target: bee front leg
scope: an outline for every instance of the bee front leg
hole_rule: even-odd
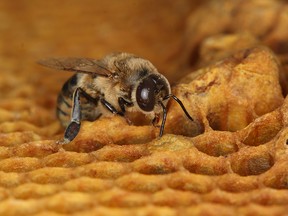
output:
[[[152,125],[155,127],[159,128],[161,126],[158,125],[160,118],[159,114],[156,114],[152,121]]]
[[[131,102],[129,102],[124,99],[125,98],[119,97],[118,99],[118,103],[120,107],[122,112],[125,113],[126,109],[124,108],[132,106],[134,104]]]
[[[58,144],[66,144],[70,142],[76,137],[80,130],[81,120],[81,111],[80,96],[83,91],[81,88],[78,88],[74,91],[72,100],[73,102],[71,116],[71,121],[67,127],[64,134],[64,139],[59,141],[58,140]]]
[[[134,104],[131,102],[129,102],[124,99],[125,98],[119,97],[118,99],[118,103],[121,109],[122,113],[126,114],[125,113],[126,111],[126,107],[130,107]],[[131,120],[129,119],[124,115],[125,118],[127,123],[130,125],[132,124]]]

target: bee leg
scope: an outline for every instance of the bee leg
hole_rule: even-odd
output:
[[[164,128],[167,116],[167,112],[166,108],[163,104],[162,102],[159,102],[163,110],[163,116],[162,123],[160,129],[159,137],[162,137],[164,130]]]
[[[159,115],[155,115],[155,116],[152,121],[152,125],[155,127],[159,127],[161,126],[157,125],[160,119]]]
[[[100,101],[108,110],[114,114],[117,114],[121,116],[124,116],[124,113],[122,111],[118,111],[115,107],[103,98],[101,98]]]
[[[67,127],[64,134],[64,139],[58,142],[60,144],[66,144],[70,142],[76,137],[79,132],[81,123],[81,111],[80,96],[83,91],[81,88],[78,88],[74,91],[72,101],[73,101],[71,117],[71,121]]]
[[[126,100],[121,97],[118,98],[118,103],[120,107],[122,112],[125,113],[126,109],[125,111],[125,107],[128,107],[133,105],[133,103],[131,102],[126,101]]]
[[[118,99],[118,103],[121,109],[122,113],[126,114],[125,113],[126,111],[126,107],[129,107],[133,105],[133,103],[131,102],[126,101],[124,98],[120,97]],[[125,118],[127,123],[130,125],[133,123],[124,115]]]

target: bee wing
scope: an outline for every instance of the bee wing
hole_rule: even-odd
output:
[[[68,57],[66,58],[48,58],[40,60],[37,62],[41,65],[55,69],[71,71],[81,73],[91,73],[103,76],[108,76],[112,74],[113,73],[109,70],[107,68],[101,61],[95,59],[87,58],[80,58]]]

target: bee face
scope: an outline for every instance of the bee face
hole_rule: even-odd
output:
[[[141,110],[145,112],[157,112],[157,107],[159,107],[159,102],[162,102],[165,96],[169,95],[171,91],[170,86],[166,78],[163,76],[159,74],[150,74],[141,81],[139,83],[136,89],[135,95],[137,104],[140,109]]]

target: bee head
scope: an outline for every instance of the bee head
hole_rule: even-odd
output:
[[[158,107],[161,109],[161,107],[159,103],[163,101],[164,97],[170,94],[171,91],[169,83],[165,77],[159,74],[151,74],[146,77],[140,82],[139,83],[136,89],[136,100],[137,104],[141,110],[145,112],[149,112],[156,111],[155,108]]]

